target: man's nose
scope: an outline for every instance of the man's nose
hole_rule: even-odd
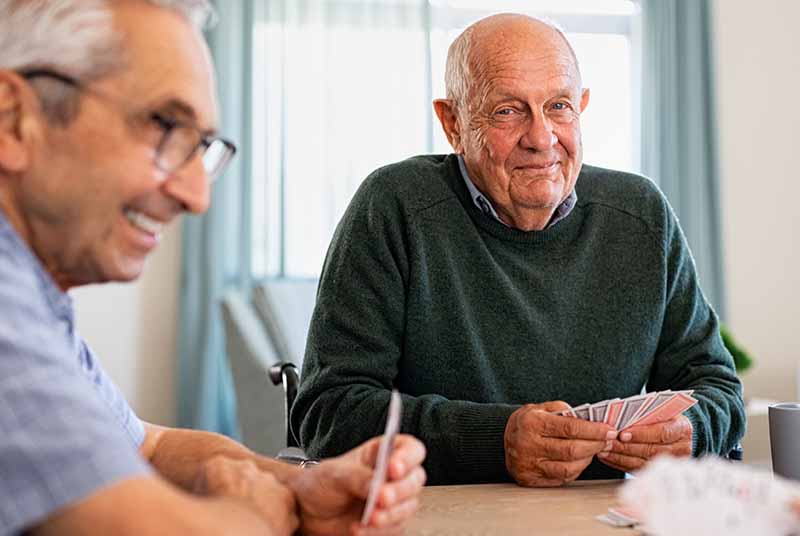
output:
[[[210,202],[210,181],[203,165],[202,155],[198,154],[183,166],[171,174],[164,184],[167,194],[180,204],[183,210],[196,214],[202,214],[208,209]]]
[[[545,151],[557,145],[558,139],[553,130],[552,122],[543,114],[535,114],[530,120],[527,130],[520,141],[523,147],[540,151]]]

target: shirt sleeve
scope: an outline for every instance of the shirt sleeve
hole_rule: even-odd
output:
[[[137,449],[141,447],[145,437],[145,433],[143,425],[113,381],[106,373],[90,348],[84,341],[80,341],[81,351],[81,362],[90,380],[95,386],[99,395],[106,403],[121,427],[125,432]]]
[[[16,534],[46,519],[55,511],[82,500],[100,489],[127,478],[150,473],[151,469],[139,455],[137,447],[143,436],[141,424],[99,367],[90,375],[81,366],[81,351],[94,362],[91,354],[74,334],[70,322],[54,314],[40,288],[41,282],[31,270],[22,270],[13,259],[0,253],[0,403],[0,534]]]

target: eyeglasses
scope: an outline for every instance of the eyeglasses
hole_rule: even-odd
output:
[[[164,173],[171,173],[183,167],[200,151],[205,172],[210,182],[216,180],[236,154],[236,147],[232,142],[220,137],[206,135],[192,124],[168,117],[156,111],[149,111],[146,118],[156,125],[162,133],[156,148],[155,165]],[[47,77],[76,88],[84,92],[98,97],[120,106],[127,107],[116,98],[89,87],[78,80],[54,71],[45,69],[36,69],[18,72],[21,76],[29,80],[34,78]]]

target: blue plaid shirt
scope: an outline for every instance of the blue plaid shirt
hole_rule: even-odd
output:
[[[55,511],[83,499],[102,488],[126,478],[150,473],[149,465],[137,454],[144,437],[143,426],[113,383],[103,371],[92,352],[75,331],[71,299],[57,287],[38,259],[16,233],[0,211],[0,536],[15,535],[46,519]]]

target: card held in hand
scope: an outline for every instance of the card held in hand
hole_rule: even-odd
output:
[[[386,482],[389,458],[393,449],[394,441],[399,429],[402,410],[402,400],[398,390],[393,390],[391,395],[384,434],[380,443],[374,473],[372,478],[366,503],[361,520],[361,525],[366,526],[374,511],[377,501],[378,495],[382,486]]]
[[[576,407],[554,412],[558,416],[570,416],[589,421],[606,423],[618,431],[622,431],[633,426],[650,425],[671,420],[696,404],[697,400],[692,396],[693,390],[673,391],[667,390],[630,396],[621,400],[617,398],[606,400],[592,404],[587,403]]]

